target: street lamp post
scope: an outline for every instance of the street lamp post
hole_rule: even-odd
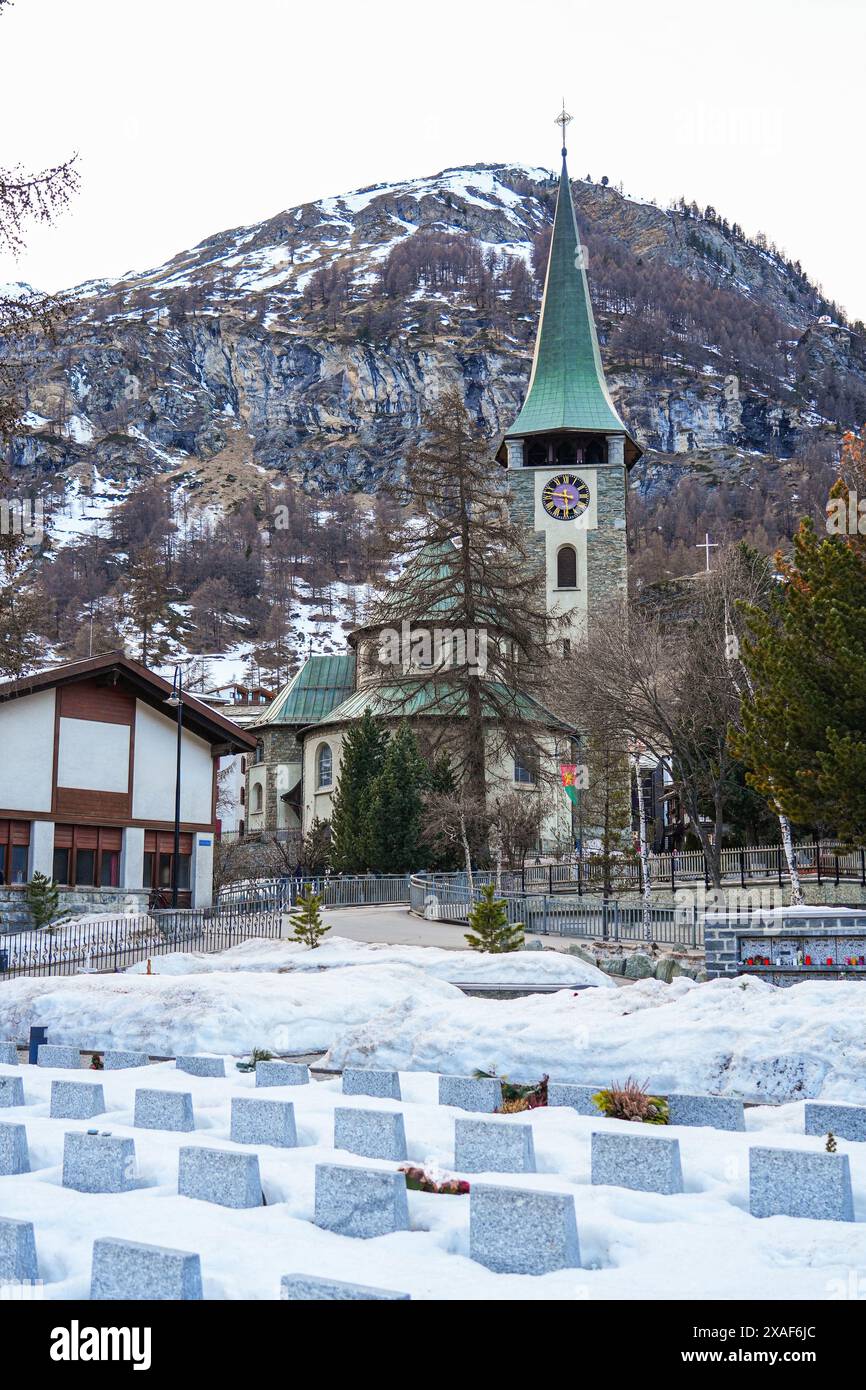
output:
[[[183,724],[182,673],[180,666],[176,666],[171,693],[166,697],[166,703],[177,710],[176,782],[175,794],[174,837],[171,880],[171,905],[174,910],[178,905],[178,887],[180,839],[181,777],[181,757]]]

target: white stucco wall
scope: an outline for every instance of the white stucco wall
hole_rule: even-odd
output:
[[[53,878],[54,823],[50,821],[34,821],[31,825],[31,833],[28,868],[28,878],[32,879],[35,873],[41,873],[49,879]]]
[[[332,728],[323,729],[320,733],[312,733],[304,738],[304,764],[303,779],[304,801],[303,829],[306,834],[316,817],[323,821],[331,819],[333,798],[339,776],[345,730]],[[332,782],[329,788],[319,789],[317,774],[318,750],[323,743],[328,743],[332,751]]]
[[[54,744],[55,690],[39,692],[0,704],[0,808],[16,811],[48,812],[51,808]]]
[[[176,722],[137,700],[136,711],[132,814],[134,819],[169,821],[174,819],[176,748]],[[181,821],[210,824],[212,817],[212,760],[209,743],[184,728],[183,734],[181,776]]]
[[[128,726],[115,723],[60,717],[59,727],[57,785],[61,787],[120,793],[128,792],[130,731]]]

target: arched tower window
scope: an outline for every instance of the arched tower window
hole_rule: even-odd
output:
[[[330,787],[332,783],[333,767],[332,751],[329,744],[323,743],[319,748],[317,754],[317,766],[318,788]]]
[[[590,440],[586,448],[585,455],[587,465],[604,464],[606,457],[606,449],[605,442],[597,438]]]
[[[557,588],[564,589],[572,589],[577,587],[577,559],[575,547],[571,545],[562,545],[557,553]]]
[[[255,782],[252,788],[252,808],[253,812],[261,812],[263,808],[263,790],[261,782]]]

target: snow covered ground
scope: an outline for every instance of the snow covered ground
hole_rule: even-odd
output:
[[[751,1101],[789,1102],[807,1097],[866,1102],[866,1018],[863,989],[856,983],[813,981],[782,989],[750,976],[701,984],[680,977],[670,985],[651,979],[620,988],[575,957],[545,952],[515,953],[507,957],[416,947],[378,946],[334,938],[313,952],[290,943],[250,942],[217,956],[168,956],[154,960],[155,975],[144,975],[140,966],[125,974],[12,980],[0,988],[0,1036],[24,1040],[32,1023],[48,1026],[50,1041],[88,1047],[128,1047],[165,1057],[188,1051],[247,1052],[257,1045],[285,1055],[327,1051],[325,1066],[380,1065],[406,1070],[470,1073],[479,1066],[518,1078],[550,1077],[603,1085],[632,1074],[659,1090],[690,1090],[738,1096]],[[501,1000],[465,996],[453,981],[592,983],[598,974],[602,987]]]
[[[410,1159],[453,1171],[454,1120],[461,1112],[437,1105],[437,1077],[417,1071],[401,1075],[403,1102],[341,1096],[339,1080],[258,1093],[294,1104],[300,1145],[295,1149],[257,1148],[267,1206],[236,1211],[177,1195],[178,1148],[189,1144],[239,1150],[228,1138],[231,1096],[252,1094],[255,1077],[238,1073],[227,1057],[225,1079],[204,1079],[177,1072],[171,1063],[98,1076],[105,1090],[107,1112],[96,1122],[53,1120],[48,1117],[51,1080],[71,1073],[22,1067],[26,1106],[3,1111],[2,1120],[26,1124],[33,1172],[0,1179],[1,1214],[34,1222],[45,1298],[78,1299],[88,1296],[92,1241],[110,1235],[199,1253],[206,1299],[276,1299],[282,1274],[303,1272],[407,1292],[415,1299],[530,1300],[781,1298],[821,1301],[844,1297],[854,1272],[866,1272],[866,1145],[839,1141],[839,1150],[850,1156],[857,1222],[848,1224],[780,1217],[758,1220],[748,1214],[748,1148],[764,1144],[820,1152],[825,1141],[803,1136],[803,1105],[749,1109],[745,1134],[671,1127],[666,1132],[680,1141],[686,1192],[663,1196],[589,1184],[590,1132],[623,1129],[623,1123],[552,1108],[501,1118],[503,1124],[532,1124],[539,1171],[534,1175],[471,1174],[468,1180],[573,1194],[583,1267],[537,1277],[494,1274],[469,1259],[469,1198],[409,1192],[410,1231],[369,1240],[356,1240],[318,1229],[313,1223],[315,1165],[323,1161],[393,1170],[395,1164],[356,1157],[333,1147],[334,1106],[403,1111]],[[140,1190],[120,1195],[87,1195],[61,1188],[63,1134],[94,1126],[135,1139]],[[197,1120],[194,1135],[132,1129],[134,1090],[141,1086],[192,1092]],[[628,991],[593,996],[616,1001]],[[262,988],[266,977],[254,975],[250,981]]]
[[[475,983],[589,985],[614,988],[611,978],[591,964],[558,951],[524,951],[498,955],[433,947],[362,942],[336,936],[328,936],[314,952],[292,941],[254,940],[213,955],[175,953],[152,959],[152,970],[160,974],[183,974],[213,971],[264,971],[301,972],[367,965],[413,967],[428,975],[452,982]],[[130,972],[145,973],[146,962],[132,967]]]

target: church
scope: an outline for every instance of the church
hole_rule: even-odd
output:
[[[580,240],[563,143],[561,173],[531,374],[524,404],[491,458],[491,468],[506,467],[513,517],[525,526],[545,577],[547,613],[558,619],[567,655],[580,642],[595,603],[627,594],[626,504],[628,471],[642,452],[617,411],[605,379],[591,304],[585,253]],[[416,680],[411,699],[379,675],[370,654],[382,640],[382,627],[361,626],[349,634],[346,654],[312,656],[247,729],[257,740],[256,754],[247,771],[246,833],[274,831],[306,833],[315,820],[330,820],[345,734],[367,709],[391,728],[407,717],[420,736],[425,721],[439,716],[426,695],[423,669],[408,673]],[[539,850],[549,851],[572,843],[571,804],[563,790],[557,798],[541,798],[541,778],[514,753],[505,753],[490,726],[486,762],[489,797],[515,791],[539,798]],[[517,693],[550,771],[573,762],[574,731],[537,701]],[[419,563],[447,564],[447,555],[422,556]],[[563,137],[568,117],[562,112]],[[411,581],[408,569],[400,581]]]

